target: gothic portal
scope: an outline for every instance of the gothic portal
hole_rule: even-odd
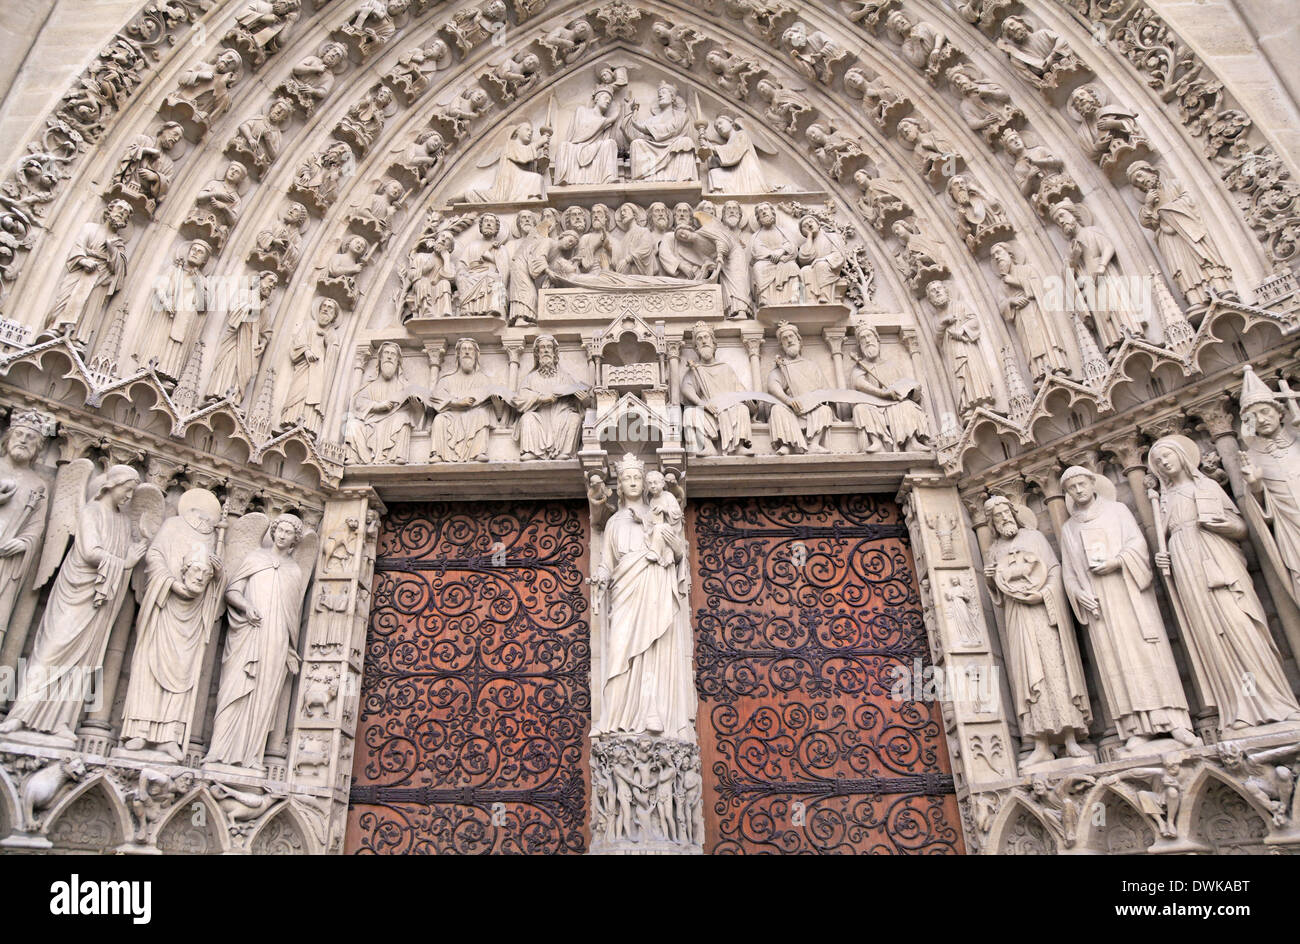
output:
[[[0,205],[0,850],[218,853],[1013,853],[1290,851],[1300,843],[1293,786],[1300,757],[1300,431],[1296,81],[1273,68],[1274,37],[1239,0],[1181,6],[1114,0],[113,0],[95,5],[114,32],[94,37],[79,0],[50,0],[45,26],[0,13],[24,66],[0,76],[9,162]],[[1213,52],[1262,34],[1255,59]]]

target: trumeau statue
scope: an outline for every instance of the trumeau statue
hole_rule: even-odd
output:
[[[58,570],[35,639],[18,695],[0,731],[7,734],[21,729],[53,735],[61,745],[71,746],[84,700],[95,695],[95,673],[102,667],[109,635],[128,590],[131,572],[148,548],[148,542],[161,524],[165,505],[161,490],[151,485],[141,485],[139,474],[130,466],[114,465],[97,477],[90,459],[81,458],[70,461],[59,474],[48,533],[35,581],[40,587]],[[71,550],[59,566],[69,538],[74,538]]]
[[[654,101],[646,117],[639,118],[640,104],[634,101],[622,119],[622,130],[629,142],[631,179],[638,181],[697,181],[696,144],[692,131],[691,116],[676,86],[665,81],[658,85]]]
[[[860,403],[854,405],[852,415],[859,432],[859,445],[862,452],[868,453],[918,450],[927,450],[933,447],[931,422],[922,404],[920,384],[899,358],[882,358],[880,338],[876,330],[863,321],[854,323],[854,331],[862,357],[855,357],[850,380],[851,389],[890,401],[883,405]]]
[[[829,453],[825,441],[835,417],[834,406],[817,394],[824,394],[832,388],[820,367],[803,354],[799,328],[788,322],[781,322],[776,329],[776,337],[782,349],[767,380],[767,392],[779,401],[771,408],[770,421],[772,446],[779,455]]]
[[[522,380],[512,404],[520,416],[514,431],[519,444],[521,460],[571,458],[577,451],[582,422],[582,412],[591,398],[590,387],[560,366],[558,345],[554,337],[548,334],[540,334],[533,342],[534,367]]]
[[[153,308],[163,318],[151,320],[144,330],[144,346],[147,353],[139,358],[141,363],[156,362],[155,368],[159,375],[174,380],[179,378],[189,349],[198,338],[208,307],[208,286],[204,270],[212,254],[210,245],[202,239],[195,239],[178,251],[164,280],[154,288]]]
[[[255,374],[261,356],[270,338],[271,328],[266,315],[268,304],[279,279],[274,272],[265,271],[258,274],[256,295],[231,307],[217,349],[216,357],[208,388],[213,396],[230,396],[236,404],[242,404],[249,385]]]
[[[1218,711],[1219,730],[1225,733],[1282,720],[1300,720],[1300,708],[1283,672],[1280,655],[1269,631],[1263,607],[1257,596],[1239,543],[1247,536],[1246,524],[1223,489],[1199,470],[1200,450],[1192,440],[1178,434],[1156,440],[1148,454],[1148,466],[1161,485],[1154,507],[1160,547],[1155,564],[1171,582],[1170,594],[1204,705]]]
[[[691,333],[697,358],[686,362],[681,383],[681,395],[684,406],[683,432],[688,448],[698,454],[753,455],[750,399],[755,397],[755,393],[746,389],[730,365],[716,358],[717,343],[714,329],[701,320],[693,326]]]
[[[1081,661],[1060,572],[1060,564],[1028,507],[1014,505],[1006,497],[996,496],[984,506],[996,536],[986,554],[984,572],[993,602],[1004,609],[1006,625],[1005,649],[1013,699],[1022,737],[1033,740],[1034,750],[1021,764],[1022,770],[1054,759],[1053,744],[1063,743],[1068,757],[1084,758],[1087,754],[1076,741],[1087,736],[1091,714]]]
[[[75,342],[84,345],[111,298],[119,291],[125,279],[128,260],[123,232],[131,220],[131,206],[123,200],[113,200],[104,210],[102,223],[86,222],[80,230],[65,265],[66,272],[59,281],[54,303],[46,321],[46,330],[54,334],[67,336]]]
[[[1107,478],[1075,465],[1060,476],[1070,515],[1059,536],[1064,588],[1078,623],[1088,629],[1107,708],[1127,751],[1137,751],[1156,738],[1172,737],[1185,747],[1197,744],[1178,672],[1156,600],[1149,549],[1131,510],[1116,500],[1114,486]]]
[[[0,639],[9,628],[15,602],[39,556],[42,537],[45,531],[48,487],[44,479],[32,468],[46,445],[53,423],[53,419],[32,410],[14,410],[0,446]]]
[[[422,401],[422,393],[411,385],[405,376],[401,348],[396,342],[388,341],[380,345],[375,358],[376,372],[366,380],[354,395],[344,434],[351,461],[367,464],[406,463],[410,450],[410,434],[415,421],[411,408]]]
[[[1283,408],[1278,399],[1248,365],[1245,369],[1240,401],[1242,451],[1240,455],[1241,472],[1247,488],[1244,504],[1265,552],[1278,574],[1287,580],[1289,594],[1300,603],[1300,448],[1294,422],[1285,424]]]
[[[317,298],[311,317],[303,318],[294,331],[290,349],[291,378],[288,393],[281,411],[281,423],[300,423],[309,431],[319,433],[322,429],[327,398],[335,380],[340,348],[337,327],[339,304],[332,298]]]
[[[179,499],[177,515],[163,523],[144,557],[144,578],[140,585],[135,650],[122,721],[122,745],[127,751],[157,750],[171,760],[180,761],[189,738],[204,656],[220,603],[223,580],[218,531],[222,507],[214,494],[202,489],[189,489]]]
[[[592,735],[615,732],[644,733],[693,742],[697,701],[694,694],[688,582],[687,541],[680,522],[673,524],[654,508],[646,493],[646,471],[643,462],[630,454],[618,466],[619,508],[604,525],[602,555],[592,584],[603,620],[599,718],[593,719]]]
[[[1193,308],[1208,306],[1212,296],[1235,297],[1231,273],[1191,195],[1181,183],[1141,159],[1127,168],[1128,181],[1144,196],[1139,218],[1143,226],[1153,231],[1160,255]]]
[[[261,513],[245,514],[231,526],[227,559],[226,603],[229,625],[224,644],[213,733],[205,764],[220,764],[262,770],[267,738],[274,725],[281,690],[289,675],[298,673],[300,659],[297,647],[301,610],[315,561],[316,537],[295,514],[282,514],[269,523]]]
[[[511,400],[513,395],[497,384],[480,367],[480,352],[478,343],[471,339],[464,338],[457,341],[454,349],[455,369],[439,377],[433,388],[429,404],[436,412],[432,425],[431,452],[434,460],[448,462],[487,461],[488,437],[494,414],[499,415],[505,402]]]

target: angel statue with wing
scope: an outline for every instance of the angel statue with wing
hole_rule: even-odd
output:
[[[532,122],[525,121],[511,127],[504,140],[491,150],[478,166],[485,167],[496,165],[497,169],[493,185],[488,190],[470,190],[466,196],[467,202],[505,203],[541,200],[545,198],[545,171],[549,164],[549,147],[552,131],[549,126],[540,127],[535,136]]]
[[[708,161],[707,179],[709,190],[715,193],[732,193],[743,194],[772,192],[782,187],[767,185],[758,151],[773,157],[777,152],[764,136],[749,130],[741,118],[725,115],[716,118],[711,128],[705,132],[704,139],[711,151]]]
[[[94,463],[83,457],[66,464],[57,479],[47,539],[36,578],[36,587],[42,586],[57,572],[18,694],[0,733],[28,730],[53,735],[61,747],[75,745],[75,728],[94,674],[102,668],[110,632],[126,596],[131,571],[144,555],[149,541],[161,525],[165,507],[164,494],[155,486],[141,483],[138,471],[127,465],[115,465],[93,479]],[[63,558],[69,537],[74,537],[72,550]]]
[[[300,660],[296,650],[302,606],[314,564],[317,545],[316,535],[295,514],[282,514],[269,523],[266,516],[257,512],[244,515],[231,526],[225,563],[229,575],[225,595],[229,616],[211,745],[204,762],[264,770],[263,757],[285,680],[298,671]]]
[[[221,504],[211,491],[192,487],[179,498],[177,514],[163,523],[144,557],[143,580],[138,582],[139,608],[136,643],[122,723],[122,747],[131,752],[156,751],[170,760],[181,762],[189,738],[207,644],[219,612],[223,572],[219,546],[223,525]]]

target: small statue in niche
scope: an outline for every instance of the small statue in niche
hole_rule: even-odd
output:
[[[768,70],[757,60],[716,46],[705,55],[705,63],[710,72],[714,74],[714,84],[723,91],[735,96],[736,100],[744,100],[748,94],[750,81],[764,74]]]
[[[1101,89],[1095,85],[1086,85],[1076,89],[1069,97],[1068,110],[1079,122],[1079,130],[1089,157],[1104,170],[1110,170],[1132,155],[1149,152],[1149,143],[1138,125],[1137,114],[1118,105],[1107,104]]]
[[[366,154],[382,131],[385,124],[396,110],[391,89],[379,83],[350,107],[335,129],[336,136],[351,143],[360,156]]]
[[[1157,246],[1177,285],[1193,308],[1207,307],[1213,296],[1235,298],[1231,270],[1211,235],[1203,217],[1190,193],[1179,181],[1160,171],[1147,162],[1139,160],[1128,166],[1127,177],[1131,185],[1144,196],[1138,220],[1146,228],[1154,232]]]
[[[537,39],[538,43],[550,53],[554,68],[558,70],[577,61],[585,55],[588,48],[594,41],[594,31],[590,23],[584,19],[578,19],[565,26],[557,27]]]
[[[868,453],[933,449],[933,436],[930,420],[922,404],[920,384],[900,358],[883,358],[878,332],[865,322],[855,321],[853,328],[861,356],[853,358],[854,365],[850,378],[850,389],[879,397],[888,402],[883,405],[868,403],[854,403],[852,414],[854,423],[858,428],[860,450]]]
[[[127,465],[114,465],[98,476],[90,459],[80,458],[67,463],[61,473],[35,583],[40,588],[57,573],[21,680],[17,697],[0,729],[0,735],[24,730],[53,735],[62,747],[75,744],[75,727],[83,711],[88,681],[102,667],[112,626],[129,589],[131,571],[144,555],[165,514],[165,500],[160,488],[140,482],[139,472]],[[72,550],[64,557],[69,538],[73,538]]]
[[[174,154],[184,136],[183,128],[178,122],[168,121],[153,135],[143,133],[136,136],[128,146],[115,173],[109,195],[136,201],[150,217],[168,192],[175,173]]]
[[[870,158],[860,141],[840,130],[827,121],[815,121],[809,125],[805,131],[805,135],[813,148],[813,154],[834,180],[841,179],[846,164],[855,165]]]
[[[438,166],[446,149],[446,142],[440,133],[431,129],[425,129],[419,133],[411,143],[394,149],[394,153],[401,152],[402,156],[392,166],[389,172],[395,176],[405,174],[415,186],[422,186]]]
[[[292,116],[292,106],[287,98],[275,98],[263,114],[256,115],[240,123],[234,136],[227,147],[228,151],[254,167],[259,175],[264,173],[280,152],[284,129]]]
[[[528,52],[521,54],[511,54],[497,64],[482,77],[495,86],[499,97],[504,102],[513,102],[523,93],[537,84],[541,79],[541,62],[536,54]]]
[[[412,103],[430,87],[434,75],[452,64],[453,58],[445,40],[435,37],[421,46],[408,50],[384,76],[385,81],[399,91],[408,105]]]
[[[487,455],[489,430],[495,416],[500,417],[505,403],[513,399],[513,395],[499,386],[481,368],[478,342],[463,337],[456,342],[454,352],[456,368],[438,378],[427,404],[436,411],[431,432],[431,453],[434,460],[447,462],[488,461]]]
[[[533,342],[534,368],[524,377],[512,405],[520,415],[515,434],[519,443],[521,460],[571,458],[577,450],[583,410],[591,398],[589,385],[576,379],[560,365],[558,344],[553,336],[541,333]]]
[[[686,363],[681,383],[681,395],[684,406],[683,437],[694,454],[753,455],[751,414],[752,409],[746,397],[753,397],[753,392],[745,389],[733,368],[727,363],[716,358],[717,343],[714,329],[705,322],[699,321],[692,327],[692,338],[697,358]]]
[[[502,146],[480,160],[477,166],[483,168],[495,165],[497,169],[493,185],[487,190],[471,190],[466,195],[467,202],[508,203],[544,200],[545,196],[545,171],[549,164],[550,128],[544,127],[539,129],[535,138],[532,123],[525,120],[510,129]]]
[[[390,41],[398,29],[396,21],[405,15],[410,5],[410,0],[362,0],[354,14],[338,32],[356,43],[358,53],[363,62]]]
[[[342,142],[333,142],[324,149],[308,158],[299,168],[294,179],[293,189],[322,215],[336,200],[344,182],[355,171],[356,161],[350,146]]]
[[[177,252],[166,276],[153,290],[153,311],[163,313],[167,324],[166,332],[149,330],[145,339],[145,350],[152,348],[152,355],[139,357],[140,361],[153,363],[155,371],[162,377],[174,380],[179,378],[191,345],[200,337],[204,318],[208,309],[209,288],[204,271],[212,255],[211,245],[201,239],[195,239]]]
[[[836,416],[832,404],[816,396],[831,389],[831,385],[818,365],[803,355],[802,342],[798,328],[789,322],[783,321],[776,327],[776,337],[782,348],[767,381],[767,392],[779,401],[772,406],[769,420],[773,448],[779,455],[800,454],[825,454],[831,452],[824,443]]]
[[[1042,307],[1049,295],[1043,281],[1034,269],[1025,262],[1022,251],[1017,243],[996,243],[990,252],[997,274],[1007,290],[1001,304],[1001,312],[1006,322],[1014,324],[1036,383],[1049,374],[1068,374],[1070,369],[1067,343],[1059,328],[1059,319]]]
[[[327,41],[321,45],[317,53],[305,57],[293,67],[289,76],[277,87],[275,95],[289,98],[306,118],[310,118],[318,105],[332,90],[336,76],[345,70],[348,64],[347,50],[342,44],[334,41]]]
[[[504,317],[508,307],[505,280],[509,267],[509,258],[501,240],[499,216],[486,212],[478,220],[477,231],[458,248],[455,263],[455,280],[459,315],[484,315]]]
[[[492,37],[503,35],[509,26],[506,2],[502,0],[489,0],[484,5],[476,9],[472,8],[459,10],[453,14],[452,19],[442,25],[441,30],[451,35],[462,55],[466,56],[479,44]]]
[[[266,308],[279,280],[274,272],[265,271],[258,274],[257,290],[254,296],[232,307],[227,317],[225,328],[218,345],[215,363],[209,382],[209,389],[214,397],[229,397],[236,405],[242,405],[249,385],[256,372],[261,355],[265,350],[271,334],[271,327],[265,316]]]
[[[1071,242],[1069,267],[1077,282],[1079,294],[1091,310],[1091,319],[1107,352],[1112,352],[1128,337],[1146,339],[1149,322],[1148,310],[1138,299],[1130,298],[1120,277],[1114,244],[1104,230],[1093,224],[1088,209],[1065,198],[1051,209],[1051,218]]]
[[[633,102],[622,120],[621,130],[629,141],[630,169],[631,179],[637,181],[697,181],[696,144],[692,131],[692,120],[684,101],[674,84],[664,81],[657,86],[655,99],[644,119],[638,117],[639,103]]]
[[[1160,767],[1138,767],[1104,776],[1097,782],[1103,786],[1111,786],[1127,781],[1135,781],[1148,789],[1136,790],[1137,805],[1164,839],[1174,839],[1178,837],[1177,821],[1182,802],[1182,762],[1179,755],[1172,754],[1165,757]]]
[[[1056,89],[1067,76],[1087,69],[1062,37],[1045,27],[1031,28],[1024,17],[1013,15],[1003,20],[997,45],[1016,69],[1035,87],[1041,90]]]
[[[937,328],[939,348],[946,354],[956,390],[959,414],[965,419],[975,408],[994,405],[995,397],[993,377],[989,367],[990,359],[984,355],[980,342],[982,331],[978,316],[960,303],[953,306],[947,281],[934,279],[925,286],[925,304]]]
[[[950,272],[943,260],[943,248],[941,243],[923,234],[913,218],[895,220],[891,230],[901,245],[894,255],[896,267],[914,291],[921,291],[930,280],[937,278],[946,278]]]
[[[799,120],[805,115],[815,113],[815,109],[806,97],[798,94],[801,88],[787,87],[771,77],[766,76],[759,79],[756,85],[756,93],[761,100],[766,103],[765,116],[777,126],[783,127],[788,134],[797,133]]]
[[[336,323],[339,315],[339,304],[334,298],[317,298],[312,316],[303,319],[295,329],[290,348],[291,379],[288,393],[281,411],[281,424],[301,424],[310,432],[319,434],[323,426],[325,406],[335,381],[340,345]]]
[[[344,304],[350,309],[355,306],[360,290],[356,279],[369,262],[374,248],[364,237],[353,235],[344,238],[337,252],[332,255],[323,267],[324,273],[317,282],[318,290]]]
[[[247,177],[247,170],[240,161],[230,161],[221,177],[212,179],[202,187],[197,196],[195,205],[182,223],[183,232],[188,235],[201,237],[218,249],[223,245],[231,229],[239,219],[242,207],[240,189]]]
[[[182,73],[178,81],[178,89],[163,100],[163,108],[174,110],[181,118],[196,126],[201,134],[206,132],[208,126],[229,111],[232,100],[230,89],[243,77],[243,62],[238,52],[226,48],[210,62],[204,62]]]
[[[250,0],[236,18],[236,25],[224,36],[224,41],[246,53],[252,68],[259,68],[268,57],[278,52],[284,44],[284,36],[292,25],[299,17],[301,10],[300,0]]]
[[[356,555],[360,540],[360,522],[356,517],[350,516],[327,534],[322,544],[323,574],[346,573]]]
[[[776,208],[770,203],[760,203],[754,211],[758,228],[749,246],[756,303],[761,306],[798,304],[800,291],[799,270],[795,247],[778,226]]]
[[[457,142],[463,141],[472,125],[492,108],[492,100],[486,90],[476,85],[468,85],[463,88],[450,100],[435,106],[432,112],[432,120],[440,121],[449,128],[451,137]]]
[[[123,749],[134,752],[152,749],[179,763],[190,736],[203,658],[217,616],[223,580],[220,543],[221,505],[212,492],[198,488],[186,491],[179,500],[177,514],[162,524],[144,557],[144,580],[138,590],[140,608],[137,620],[136,645],[124,708],[121,735]]]
[[[803,21],[796,21],[782,33],[781,42],[796,67],[809,79],[829,85],[834,81],[834,69],[837,63],[848,55],[847,50],[841,48],[824,32],[810,29]]]
[[[889,14],[885,22],[886,29],[893,40],[902,45],[903,54],[914,67],[922,71],[932,84],[936,83],[949,65],[963,53],[952,43],[943,31],[928,21],[914,22],[904,11],[896,10]]]
[[[947,195],[956,211],[958,227],[968,247],[973,252],[977,252],[985,245],[1013,234],[1013,229],[1000,202],[990,197],[966,175],[958,174],[948,179]]]
[[[853,8],[847,12],[848,19],[870,30],[874,33],[888,15],[898,6],[899,0],[844,0],[846,5]]]
[[[344,440],[354,461],[364,464],[401,464],[407,461],[410,450],[410,434],[415,421],[411,407],[420,402],[421,396],[405,377],[401,347],[395,342],[389,341],[381,344],[375,357],[375,373],[354,394],[344,434]]]
[[[799,221],[799,231],[801,238],[796,251],[803,291],[804,302],[814,304],[833,304],[842,297],[845,283],[842,277],[842,271],[847,260],[845,248],[836,235],[830,232],[814,214],[805,214]]]
[[[45,331],[67,337],[83,347],[89,340],[89,329],[98,323],[100,315],[125,281],[128,260],[123,232],[130,222],[132,211],[130,205],[122,200],[114,200],[102,211],[102,222],[85,222],[79,231],[65,264],[65,272],[57,286],[54,304],[47,317]]]
[[[900,178],[875,176],[864,167],[854,172],[853,181],[862,194],[856,204],[858,210],[869,224],[882,234],[892,230],[892,224],[900,218],[914,216],[906,186]]]
[[[860,100],[875,124],[883,130],[888,131],[894,123],[912,108],[912,101],[886,83],[882,75],[869,77],[866,71],[858,67],[852,67],[845,72],[844,79],[845,89]]]
[[[293,272],[301,256],[303,233],[307,219],[307,207],[296,201],[288,201],[281,213],[279,222],[274,226],[259,233],[255,239],[255,248],[250,252],[249,261],[272,268],[282,277],[286,277]]]
[[[1079,194],[1078,184],[1064,171],[1064,162],[1043,145],[1027,145],[1020,133],[1013,128],[1006,128],[1000,138],[1003,149],[1013,161],[1012,176],[1022,194],[1027,197],[1032,197],[1039,212],[1045,215],[1049,213],[1052,205],[1067,196]]]
[[[964,159],[951,144],[930,129],[928,122],[916,117],[909,116],[901,119],[897,126],[898,139],[912,149],[912,162],[919,172],[932,182],[940,182],[954,176]]]
[[[985,511],[996,535],[985,557],[984,573],[994,604],[1003,608],[1006,622],[1005,646],[1013,700],[1022,736],[1033,741],[1034,749],[1021,765],[1023,770],[1054,760],[1053,744],[1062,742],[1068,757],[1085,758],[1089,755],[1077,742],[1086,737],[1092,717],[1081,660],[1060,575],[1060,564],[1046,538],[1036,527],[1036,517],[1024,505],[1014,505],[1005,496],[994,496],[985,503]]]
[[[46,482],[33,468],[47,444],[54,425],[53,418],[32,410],[14,409],[10,416],[9,425],[0,444],[0,628],[0,642],[11,627],[10,620],[18,597],[39,556],[45,531],[48,490]]]
[[[1179,434],[1158,439],[1148,452],[1148,466],[1162,488],[1151,492],[1159,548],[1154,562],[1170,583],[1170,594],[1205,705],[1217,711],[1220,731],[1225,734],[1276,721],[1300,720],[1300,708],[1283,671],[1280,654],[1268,628],[1264,609],[1256,594],[1240,544],[1248,532],[1236,506],[1220,486],[1200,472],[1200,450],[1193,441]]]
[[[368,201],[354,206],[348,217],[348,223],[355,228],[362,230],[375,242],[378,249],[382,250],[386,247],[392,231],[393,220],[400,209],[407,193],[400,183],[390,178],[385,178],[378,181],[374,192]]]

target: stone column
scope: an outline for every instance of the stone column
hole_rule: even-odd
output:
[[[679,405],[681,401],[682,361],[683,341],[681,337],[669,338],[666,343],[669,361],[669,404]]]
[[[994,628],[986,618],[980,596],[982,581],[976,571],[963,511],[956,487],[935,473],[916,473],[906,476],[898,496],[908,526],[919,580],[931,598],[924,612],[937,674],[955,691],[941,703],[959,799],[967,805],[972,794],[1008,785],[1017,775],[1015,751],[1004,710],[1000,674],[993,648]]]
[[[843,354],[843,347],[846,335],[846,329],[829,327],[822,330],[823,337],[831,351],[835,385],[837,389],[846,389],[846,382]]]
[[[326,503],[321,524],[321,553],[317,563],[315,580],[306,604],[307,618],[300,644],[301,665],[289,733],[289,759],[287,778],[291,786],[310,789],[315,797],[313,804],[328,821],[326,844],[328,852],[341,852],[346,819],[360,692],[360,682],[379,524],[383,506],[371,488],[343,488]],[[347,525],[350,518],[359,523],[355,531]],[[343,544],[330,540],[336,536]]]
[[[755,335],[741,333],[746,349],[751,371],[750,390],[762,391],[763,376],[761,366],[760,356],[763,339],[761,332],[761,326],[759,326],[759,333]],[[742,333],[746,328],[742,327]]]
[[[1137,515],[1143,526],[1143,530],[1149,547],[1156,547],[1155,524],[1152,508],[1147,496],[1145,481],[1147,470],[1145,462],[1146,446],[1141,436],[1135,432],[1129,432],[1103,443],[1102,451],[1112,457],[1127,481]]]

